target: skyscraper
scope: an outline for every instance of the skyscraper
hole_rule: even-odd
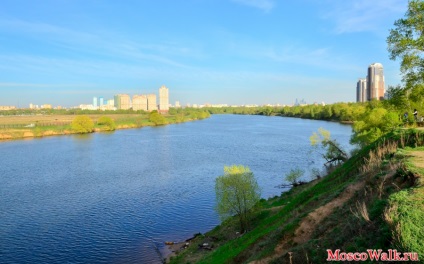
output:
[[[147,111],[148,109],[148,103],[147,96],[145,95],[134,95],[133,98],[132,102],[133,104],[133,110],[135,111],[140,110]]]
[[[359,102],[366,102],[367,100],[367,82],[365,78],[362,78],[358,79],[356,91],[357,98],[356,101]]]
[[[94,109],[97,109],[98,107],[98,102],[97,97],[93,97],[93,105]]]
[[[146,95],[147,97],[147,110],[150,111],[157,110],[157,105],[156,94],[150,94]]]
[[[99,105],[100,107],[104,105],[104,99],[105,98],[101,97],[99,99]]]
[[[384,99],[385,88],[383,68],[382,64],[378,63],[374,63],[368,66],[368,73],[366,82],[367,86],[366,91],[367,89],[367,98],[365,98],[369,101],[373,99],[382,100]]]
[[[130,107],[130,96],[126,94],[119,94],[114,96],[114,102],[116,109],[120,110],[120,109],[124,110],[128,110]]]
[[[162,112],[167,112],[169,109],[169,89],[164,86],[163,86],[159,88],[159,110]]]

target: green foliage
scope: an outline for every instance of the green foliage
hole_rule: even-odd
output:
[[[215,189],[217,202],[216,209],[222,220],[224,220],[231,216],[236,215],[239,220],[241,233],[249,229],[250,215],[252,209],[260,199],[260,189],[254,176],[250,169],[241,165],[224,166],[224,175],[220,176],[216,179]]]
[[[104,126],[107,128],[105,129],[111,131],[115,130],[116,126],[114,120],[112,118],[105,116],[103,116],[99,118],[97,122],[98,125]]]
[[[318,128],[318,133],[314,132],[310,138],[311,145],[317,148],[321,146],[326,152],[322,155],[327,161],[326,165],[331,164],[338,164],[344,162],[348,159],[348,155],[341,147],[339,143],[335,140],[331,139],[330,132],[322,128]]]
[[[398,245],[403,250],[409,252],[417,252],[419,256],[424,256],[424,191],[421,187],[420,189],[403,190],[390,196],[389,200],[391,208],[389,212],[393,227],[394,227]]]
[[[155,110],[151,112],[150,111],[149,117],[149,121],[153,123],[157,126],[159,125],[163,125],[167,124],[167,122],[164,116],[163,116]]]
[[[388,50],[390,54],[390,59],[394,60],[400,58],[401,60],[401,71],[407,88],[412,88],[418,84],[422,86],[424,82],[424,15],[423,17],[424,9],[424,1],[420,0],[410,0],[408,4],[408,8],[405,17],[394,22],[395,28],[390,30],[390,34],[387,40],[388,46]]]
[[[269,116],[273,113],[273,109],[271,107],[267,106],[268,107],[263,108],[260,113],[260,114],[264,115]]]
[[[304,172],[304,171],[299,168],[294,168],[296,169],[291,169],[289,173],[285,175],[285,181],[289,182],[294,185],[298,184],[299,183],[299,179],[303,176]]]
[[[77,133],[83,134],[86,133],[90,133],[94,131],[94,124],[91,118],[87,116],[83,115],[79,115],[81,116],[76,116],[73,120],[71,124],[71,129]]]
[[[386,92],[388,98],[384,103],[386,106],[386,108],[398,109],[400,110],[405,109],[409,109],[410,105],[409,100],[407,95],[407,91],[400,86],[396,86],[389,86]]]
[[[354,123],[353,127],[354,133],[351,139],[351,143],[360,144],[358,145],[364,146],[373,142],[384,134],[398,127],[401,123],[400,117],[395,113],[389,112],[384,108],[380,107],[376,107],[371,109],[364,113],[360,120]]]

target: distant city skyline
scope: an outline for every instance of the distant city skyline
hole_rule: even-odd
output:
[[[24,0],[3,0],[0,12],[0,105],[27,106],[31,103],[38,104],[55,104],[70,107],[83,103],[90,104],[94,95],[110,98],[119,93],[138,94],[145,92],[154,93],[165,82],[173,91],[169,98],[170,102],[179,101],[181,105],[206,103],[235,105],[248,104],[293,104],[296,98],[303,98],[308,102],[352,102],[357,99],[351,82],[363,76],[363,65],[368,65],[372,61],[378,61],[384,65],[386,86],[401,84],[399,62],[389,60],[386,39],[395,20],[404,17],[408,1],[402,0],[313,1],[309,0],[289,1],[264,0],[172,1],[134,1],[126,4],[110,0],[98,1],[63,1],[47,0],[34,4]]]

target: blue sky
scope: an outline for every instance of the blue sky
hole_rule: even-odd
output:
[[[355,101],[356,78],[365,77],[368,65],[375,62],[383,63],[387,86],[401,83],[398,61],[389,61],[386,40],[394,21],[404,16],[407,6],[407,0],[300,0],[294,1],[272,0],[138,0],[117,1],[113,0],[2,0],[0,12],[0,105],[26,106],[30,103],[72,106],[91,102],[93,96],[102,96],[107,99],[118,93],[138,94],[156,93],[161,85],[166,85],[170,90],[171,104],[178,100],[182,103],[271,104],[292,104],[296,98],[304,99],[309,103],[325,101],[326,103]]]

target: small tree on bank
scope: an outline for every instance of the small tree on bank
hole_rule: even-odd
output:
[[[216,209],[222,220],[224,220],[232,216],[236,216],[239,221],[241,233],[249,229],[250,223],[250,218],[251,210],[260,199],[260,189],[254,176],[248,167],[240,165],[224,166],[224,175],[220,176],[216,179],[215,189],[217,202]]]
[[[319,144],[326,152],[321,155],[325,158],[327,162],[326,161],[325,165],[339,164],[345,162],[348,158],[347,153],[340,147],[339,143],[335,140],[331,139],[330,132],[322,128],[318,128],[318,133],[314,132],[310,139],[311,145],[315,147],[319,147]]]
[[[83,115],[79,115],[81,116],[76,116],[73,120],[71,124],[71,129],[77,133],[83,134],[86,133],[90,133],[94,131],[94,124],[91,118],[87,116]]]
[[[286,181],[291,183],[291,185],[295,187],[302,184],[302,182],[298,180],[303,176],[304,172],[304,171],[298,168],[294,168],[296,169],[291,169],[289,173],[287,175],[286,173],[285,179]]]
[[[97,122],[98,125],[104,126],[107,128],[105,129],[111,131],[115,130],[116,126],[114,120],[112,118],[105,116],[103,116],[99,118]]]
[[[154,123],[156,126],[163,125],[167,124],[167,122],[164,116],[161,115],[158,111],[154,110],[155,111],[150,112],[149,117],[149,121]]]

